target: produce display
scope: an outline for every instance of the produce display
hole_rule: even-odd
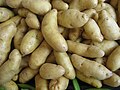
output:
[[[88,87],[84,90],[110,90],[114,88],[120,87],[120,0],[0,0],[0,90],[83,90],[81,82],[83,82],[87,85],[92,87],[90,88]],[[107,86],[106,88],[103,86]]]

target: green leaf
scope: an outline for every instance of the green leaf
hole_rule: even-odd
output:
[[[75,90],[80,90],[80,87],[78,82],[76,78],[72,80],[73,85]]]
[[[20,88],[25,89],[35,90],[36,89],[32,86],[27,84],[17,84]]]
[[[2,86],[0,86],[0,90],[4,90],[6,89]]]

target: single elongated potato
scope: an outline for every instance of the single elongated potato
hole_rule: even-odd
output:
[[[116,87],[120,86],[120,78],[117,74],[113,73],[113,74],[110,78],[103,80],[103,83],[107,85],[112,87]]]
[[[34,13],[39,15],[43,15],[47,13],[47,12],[51,10],[51,5],[49,1],[45,0],[22,0],[22,3],[23,7],[28,9]]]
[[[31,55],[29,62],[29,66],[33,69],[38,69],[44,62],[45,64],[46,59],[50,53],[51,53],[52,49],[46,42],[47,41],[43,41],[40,45]],[[43,54],[43,52],[44,52],[44,53]]]
[[[29,67],[27,67],[21,71],[19,75],[19,82],[21,83],[25,83],[30,80],[38,73],[38,69],[32,69]]]
[[[63,37],[59,32],[58,30],[57,19],[57,11],[58,10],[54,9],[52,10],[44,16],[42,23],[42,28],[41,26],[42,30],[42,33],[45,39],[50,46],[57,51],[67,51],[68,49],[66,41]]]
[[[22,0],[6,0],[6,4],[10,7],[13,8],[17,8],[22,7]]]
[[[92,19],[89,19],[89,20],[84,26],[85,33],[90,37],[90,39],[94,40],[92,41],[102,42],[103,38],[103,35],[102,35],[99,27],[96,22]]]
[[[82,56],[94,58],[97,57],[103,57],[104,55],[104,51],[97,47],[92,45],[88,45],[81,43],[76,42],[69,40],[67,40],[68,46],[68,52],[71,52]]]
[[[27,31],[27,26],[25,20],[23,18],[17,28],[17,31],[14,37],[14,47],[19,50],[20,50],[20,45],[22,40],[24,36],[27,32],[28,30]]]
[[[52,64],[50,63],[46,63],[44,64],[40,67],[39,73],[42,78],[47,79],[56,79],[62,76],[63,74],[64,76],[65,70],[61,65]]]
[[[0,28],[0,66],[4,63],[7,58],[8,54],[10,51],[11,47],[11,43],[12,39],[14,36],[17,30],[16,25],[14,23],[10,23],[12,24],[9,24],[4,27]]]
[[[32,13],[29,12],[27,15],[26,19],[25,20],[27,24],[30,28],[39,29],[40,27],[40,23],[36,15]]]
[[[67,9],[69,10],[61,11],[58,13],[58,24],[67,28],[74,28],[81,27],[87,22],[89,18],[86,14],[79,11],[80,10],[72,9]]]
[[[81,33],[79,32],[81,32],[81,28],[72,28],[74,29],[70,29],[69,34],[69,39],[73,41],[75,41],[79,38]]]
[[[42,33],[40,31],[36,30],[30,30],[30,31],[26,33],[26,34],[23,38],[21,42],[20,49],[21,52],[23,56],[27,55],[33,52],[39,45],[42,41],[43,39]]]
[[[12,80],[2,85],[3,87],[4,85],[5,90],[19,90],[17,84],[13,81]]]
[[[92,44],[98,47],[102,50],[104,51],[106,56],[110,55],[113,50],[118,46],[118,43],[116,41],[108,40],[104,40],[101,42],[92,42]]]
[[[0,7],[0,22],[3,22],[14,16],[14,13],[10,10],[6,8]]]
[[[69,6],[68,6],[67,2],[66,4],[63,0],[52,0],[52,4],[53,8],[57,9],[58,10],[67,10]]]
[[[110,40],[118,40],[120,37],[120,29],[115,21],[107,12],[108,11],[102,10],[99,15],[98,24],[105,39]]]
[[[72,9],[76,9],[80,11],[82,11],[88,9],[95,8],[97,6],[98,2],[98,0],[89,0],[91,1],[85,0],[72,0],[70,3],[70,8]]]
[[[69,82],[69,79],[64,77],[64,76],[61,77],[50,81],[49,86],[49,90],[66,90],[68,86]]]
[[[47,63],[56,63],[56,59],[55,58],[53,50],[49,55],[46,60]]]
[[[31,12],[27,9],[25,8],[21,8],[19,9],[18,10],[18,14],[22,17],[27,17],[27,14]]]
[[[49,87],[49,83],[48,80],[41,78],[41,77],[38,73],[35,77],[35,84],[36,90],[49,90],[48,87]]]
[[[119,56],[120,52],[120,46],[118,46],[108,57],[107,64],[106,62],[106,67],[113,71],[115,71],[119,69],[120,67],[120,54]]]
[[[54,53],[56,60],[57,64],[61,65],[61,67],[62,65],[65,70],[65,72],[64,76],[69,79],[74,79],[75,77],[75,71],[73,67],[69,57],[67,53],[65,52],[60,52],[54,51]]]
[[[73,66],[87,77],[92,77],[99,80],[103,80],[108,78],[112,76],[112,72],[104,66],[103,65],[98,63],[94,61],[92,61],[88,59],[82,57],[75,54],[71,55],[71,60],[73,64]]]
[[[22,57],[21,59],[21,56],[20,52],[16,49],[15,49],[10,53],[9,58],[0,68],[0,85],[1,85],[11,80],[17,72],[20,67]]]
[[[102,82],[101,81],[96,79],[92,77],[88,77],[82,74],[80,71],[76,70],[76,74],[77,78],[84,82],[89,84],[97,88],[101,88],[102,86]]]

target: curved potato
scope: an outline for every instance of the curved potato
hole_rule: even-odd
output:
[[[49,86],[49,90],[66,90],[68,86],[69,82],[69,79],[68,79],[63,76],[61,77],[50,81]]]
[[[59,32],[58,30],[57,19],[57,11],[58,10],[54,9],[52,10],[44,16],[42,23],[42,28],[41,26],[42,30],[42,33],[46,41],[51,47],[57,51],[63,51],[61,52],[66,51],[68,50],[68,49],[66,41],[63,37]]]
[[[42,78],[47,79],[56,79],[62,76],[63,74],[64,76],[65,70],[61,65],[52,64],[50,63],[46,63],[44,64],[40,67],[39,73]]]
[[[20,46],[20,50],[23,56],[27,55],[33,52],[39,45],[42,41],[43,39],[42,33],[40,31],[36,30],[30,30],[30,31],[26,33],[21,42]]]
[[[69,9],[67,10],[58,12],[58,24],[67,28],[75,28],[82,27],[86,22],[87,24],[87,22],[89,18],[86,14],[79,11],[80,10],[73,9]]]

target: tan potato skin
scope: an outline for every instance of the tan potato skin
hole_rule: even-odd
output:
[[[101,88],[102,86],[102,82],[101,81],[96,79],[92,77],[87,77],[80,72],[81,71],[76,70],[76,77],[82,81],[91,85],[97,88]]]
[[[10,51],[11,47],[11,43],[12,39],[14,36],[17,30],[16,26],[13,22],[12,24],[7,25],[4,27],[0,28],[0,66],[4,63],[7,58],[8,54]]]
[[[21,42],[20,46],[20,50],[23,56],[27,55],[33,52],[39,45],[42,41],[43,40],[43,36],[41,32],[37,30],[30,30],[30,31],[26,33]]]
[[[43,15],[47,13],[47,12],[51,10],[51,5],[49,1],[45,0],[22,0],[22,3],[23,7],[28,9],[34,13],[39,15]]]
[[[26,19],[25,20],[27,24],[30,28],[39,29],[40,27],[40,23],[36,15],[32,13],[29,12],[27,15]]]
[[[99,80],[103,80],[108,78],[112,76],[112,72],[104,66],[103,65],[98,63],[94,61],[92,61],[88,59],[82,57],[75,54],[71,55],[71,60],[73,64],[74,67],[82,73],[84,73],[82,74],[88,77],[92,77]]]
[[[10,53],[9,58],[0,68],[0,85],[1,85],[11,80],[17,72],[19,70],[21,62],[22,57],[21,56],[20,52],[16,49],[15,49]]]
[[[110,78],[103,80],[103,83],[107,85],[112,87],[116,87],[120,86],[120,78],[117,74],[113,73],[113,74]]]
[[[25,83],[30,80],[38,73],[38,69],[32,69],[29,67],[24,68],[20,73],[19,76],[19,82],[21,83]]]
[[[43,41],[40,45],[31,55],[29,62],[29,66],[33,69],[38,69],[44,62],[45,64],[46,59],[51,52],[52,50],[52,48],[48,45],[46,41]],[[44,52],[44,53],[43,54],[43,52]]]
[[[6,0],[6,3],[9,7],[14,8],[18,8],[22,7],[22,0],[13,0],[15,1],[11,0]]]
[[[108,11],[102,10],[99,15],[98,22],[98,24],[105,39],[110,40],[118,40],[120,37],[120,29],[115,21],[107,12]]]
[[[54,51],[54,53],[56,60],[57,64],[61,65],[61,67],[62,65],[65,70],[65,72],[64,76],[69,79],[74,79],[75,77],[75,72],[74,67],[73,67],[70,59],[67,53],[65,52],[58,52]]]
[[[16,49],[20,50],[20,45],[22,40],[24,36],[27,32],[28,30],[27,31],[27,26],[25,20],[26,19],[22,19],[20,23],[17,28],[17,31],[14,37],[14,45]]]
[[[23,17],[27,17],[27,14],[31,12],[32,11],[27,10],[29,9],[24,8],[20,8],[19,10],[18,8],[18,12],[19,16]]]
[[[42,23],[42,28],[41,26],[42,30],[42,33],[44,37],[44,38],[46,41],[54,50],[63,52],[68,50],[68,47],[66,41],[63,37],[59,32],[58,30],[57,19],[57,11],[58,10],[54,9],[52,10],[44,16]]]
[[[98,25],[93,19],[89,19],[89,20],[84,26],[85,33],[90,37],[90,39],[94,40],[92,41],[102,42],[104,37],[103,36],[101,33],[100,29]]]
[[[103,57],[104,55],[104,51],[97,47],[93,45],[88,45],[81,43],[76,42],[69,40],[67,40],[68,46],[68,52],[74,53],[82,56],[94,58],[97,57]]]
[[[68,86],[69,82],[69,79],[64,77],[64,76],[59,77],[61,78],[55,79],[50,81],[49,86],[49,90],[66,90]]]
[[[61,65],[52,64],[50,63],[46,63],[44,64],[40,67],[39,73],[42,78],[47,79],[56,79],[62,76],[63,74],[64,76],[65,70]]]
[[[6,1],[4,0],[0,0],[0,6],[6,6]]]
[[[120,54],[119,56],[120,52],[120,46],[118,46],[108,57],[107,64],[106,62],[106,67],[110,69],[111,71],[115,71],[119,69],[120,67]]]
[[[76,28],[81,27],[87,22],[89,18],[86,14],[79,11],[80,10],[73,9],[69,9],[67,10],[58,12],[58,24],[67,28]]]
[[[41,77],[38,73],[35,77],[35,84],[36,90],[49,90],[48,87],[49,87],[49,83],[48,80],[41,78]]]

